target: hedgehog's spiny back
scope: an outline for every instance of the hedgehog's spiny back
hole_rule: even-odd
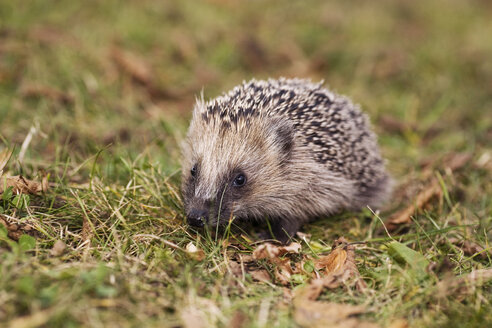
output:
[[[212,100],[200,107],[201,118],[207,122],[214,122],[227,128],[232,125],[246,126],[256,119],[262,119],[273,116],[286,118],[290,121],[296,132],[296,136],[310,152],[314,160],[324,166],[331,171],[341,173],[353,180],[358,182],[361,192],[365,192],[387,179],[383,162],[380,156],[375,136],[371,131],[367,117],[346,97],[337,95],[322,87],[321,83],[315,84],[305,80],[297,79],[282,79],[277,80],[259,81],[254,80],[246,82],[227,93]]]

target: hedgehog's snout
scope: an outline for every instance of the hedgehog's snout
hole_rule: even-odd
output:
[[[187,216],[187,220],[189,225],[197,227],[203,227],[208,221],[208,216],[209,214],[207,210],[203,209],[192,209]]]

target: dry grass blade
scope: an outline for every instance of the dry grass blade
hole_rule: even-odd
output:
[[[13,149],[9,149],[7,148],[0,152],[0,177],[2,177],[4,168],[8,163],[12,155],[13,151]],[[1,189],[1,185],[0,187]]]
[[[397,212],[388,219],[385,223],[386,227],[388,231],[393,231],[403,224],[411,223],[411,216],[424,206],[432,199],[437,196],[442,196],[442,191],[438,181],[435,179],[433,179],[430,184],[425,187],[417,196],[414,203],[401,210]]]

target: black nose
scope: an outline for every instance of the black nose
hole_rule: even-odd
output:
[[[188,224],[192,226],[199,227],[203,227],[208,220],[208,212],[205,210],[192,209],[194,210],[191,210],[187,217]]]

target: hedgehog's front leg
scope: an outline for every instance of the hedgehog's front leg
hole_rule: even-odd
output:
[[[297,232],[300,227],[300,223],[295,220],[281,219],[277,219],[275,220],[270,220],[269,222],[271,230],[267,230],[260,234],[260,239],[275,239],[279,241],[283,244],[288,244],[291,239]]]

